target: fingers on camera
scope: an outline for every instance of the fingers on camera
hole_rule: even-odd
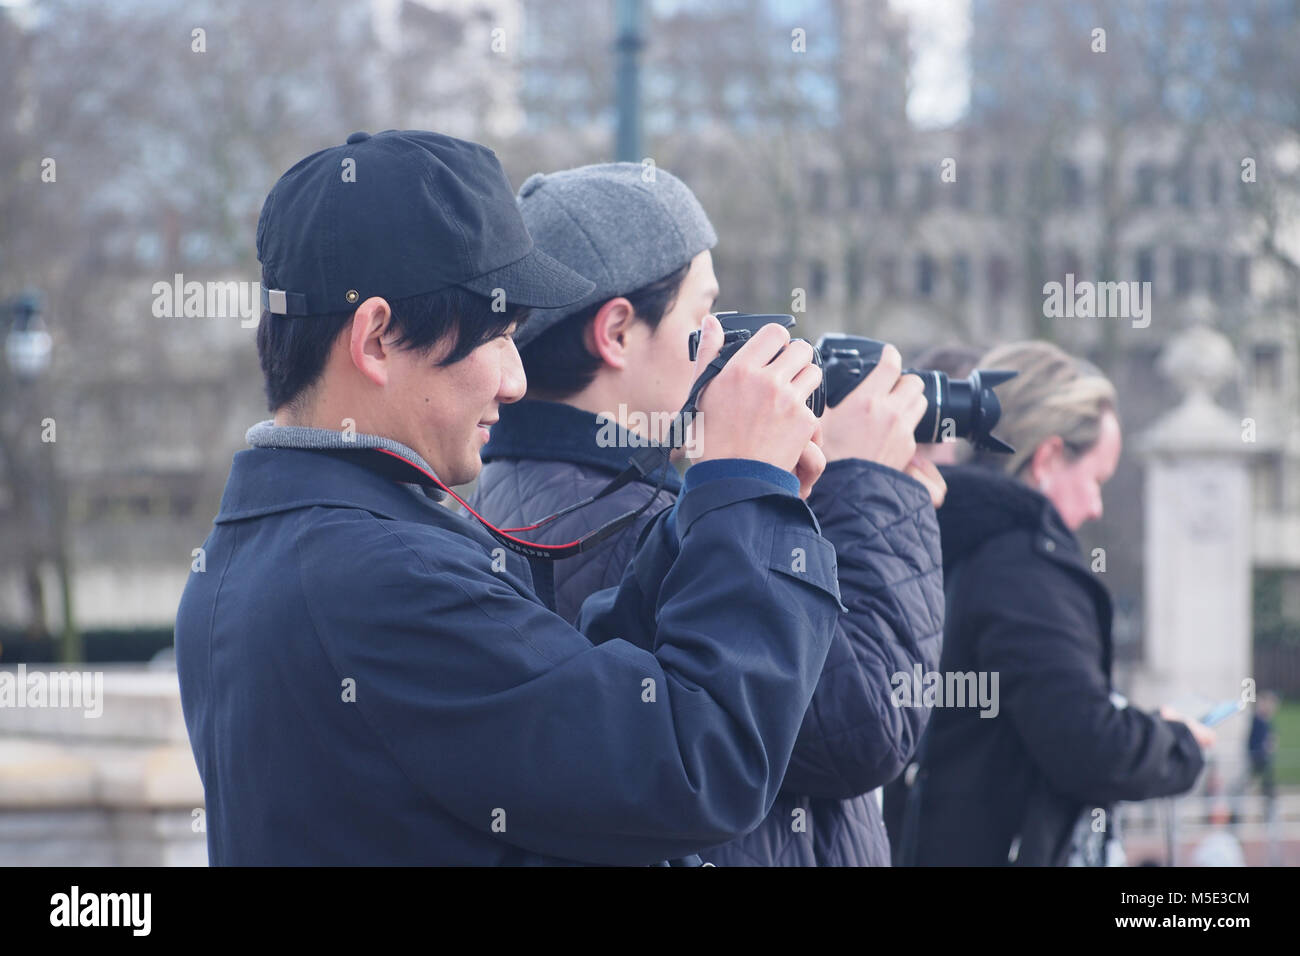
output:
[[[770,363],[785,346],[789,344],[790,338],[788,330],[778,324],[772,323],[760,327],[739,350],[733,360],[742,358],[746,361],[752,360],[763,365]]]
[[[806,365],[797,373],[792,381],[795,390],[801,401],[805,401],[817,388],[822,380],[822,369],[810,363]]]
[[[813,357],[813,345],[803,340],[796,340],[790,342],[772,362],[773,370],[777,372],[778,376],[792,379],[803,374],[806,369],[816,367],[812,365]]]
[[[900,380],[901,366],[901,357],[894,346],[886,345],[875,368],[869,373],[855,391],[864,391],[869,395],[885,395],[896,389],[905,378],[915,378],[915,376],[907,376]]]
[[[891,344],[886,344],[882,350],[879,362],[880,365],[900,371],[902,366],[901,355],[896,347]]]

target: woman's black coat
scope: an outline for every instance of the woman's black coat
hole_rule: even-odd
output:
[[[1018,481],[973,465],[945,469],[948,497],[939,513],[948,606],[940,671],[998,673],[998,715],[981,718],[979,708],[934,708],[921,767],[914,861],[921,865],[1065,865],[1074,828],[1082,811],[1109,826],[1110,804],[1184,792],[1194,784],[1205,760],[1188,727],[1130,707],[1118,708],[1111,698],[1111,603],[1100,572],[1089,570],[1076,539],[1047,498]]]

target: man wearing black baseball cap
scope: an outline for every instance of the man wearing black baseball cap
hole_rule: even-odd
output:
[[[500,405],[520,399],[527,385],[511,335],[530,307],[557,308],[588,295],[593,285],[534,248],[496,156],[482,146],[427,132],[387,131],[313,154],[286,171],[265,201],[256,236],[264,288],[258,344],[272,419],[252,427],[235,458],[213,529],[196,557],[176,618],[177,661],[186,723],[206,794],[209,860],[214,864],[645,864],[684,857],[753,828],[772,806],[831,639],[839,605],[834,553],[802,499],[824,465],[805,400],[820,379],[807,346],[773,325],[744,344],[701,394],[699,423],[713,436],[673,507],[651,525],[617,593],[588,626],[634,638],[594,644],[536,597],[530,565],[587,549],[604,531],[556,546],[530,543],[525,529],[496,529],[439,506],[450,486],[471,480]],[[720,326],[706,326],[697,368],[704,369],[722,347]]]

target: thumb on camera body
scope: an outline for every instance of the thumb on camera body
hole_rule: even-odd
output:
[[[724,333],[720,322],[713,314],[706,316],[701,327],[700,341],[697,350],[693,375],[693,380],[699,376],[710,362],[718,355],[724,342]]]

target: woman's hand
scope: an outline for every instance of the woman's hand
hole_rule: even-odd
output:
[[[1166,706],[1160,708],[1159,715],[1167,721],[1184,723],[1191,731],[1199,746],[1203,749],[1209,749],[1213,747],[1217,738],[1213,730],[1196,720],[1180,713],[1172,708]]]

